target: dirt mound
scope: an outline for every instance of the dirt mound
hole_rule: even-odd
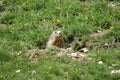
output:
[[[89,51],[89,49],[95,48],[99,49],[101,48],[118,47],[120,46],[120,43],[118,42],[112,41],[114,42],[102,44],[98,43],[100,44],[97,44],[93,41],[96,40],[102,37],[108,33],[109,33],[109,31],[107,28],[106,30],[95,32],[90,34],[88,40],[87,40],[84,42],[82,42],[82,37],[78,37],[74,38],[74,39],[71,43],[73,42],[72,46],[68,48],[58,48],[60,49],[56,51],[52,50],[48,51],[50,50],[45,49],[45,45],[44,47],[45,43],[43,46],[43,43],[41,43],[39,44],[40,48],[41,49],[37,49],[29,50],[25,51],[26,56],[27,56],[31,59],[29,60],[36,61],[37,61],[38,57],[38,56],[43,55],[47,53],[49,53],[56,56],[56,57],[65,56],[70,57],[74,59],[78,59],[80,60],[84,59],[89,61],[90,60],[92,59],[85,53],[88,51]],[[54,54],[51,53],[56,53]]]
[[[100,31],[90,34],[90,38],[92,38],[96,39],[101,37],[110,32],[108,31],[110,30],[102,30],[104,31]]]

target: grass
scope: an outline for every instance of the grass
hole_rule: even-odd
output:
[[[49,36],[56,26],[56,25],[60,27],[61,26],[63,36],[65,40],[66,46],[72,43],[67,44],[69,43],[69,38],[72,34],[73,38],[82,36],[82,40],[84,43],[84,40],[89,39],[89,34],[90,34],[99,30],[109,29],[111,31],[110,32],[101,38],[96,41],[99,43],[111,43],[111,41],[115,41],[120,42],[120,2],[119,0],[115,0],[111,1],[116,5],[113,7],[108,7],[108,4],[112,3],[111,2],[110,0],[96,0],[98,1],[90,0],[85,0],[81,1],[77,0],[1,0],[0,3],[0,80],[119,80],[120,78],[119,74],[111,74],[111,70],[119,70],[120,68],[120,49],[119,47],[113,48],[109,48],[105,49],[103,48],[90,50],[87,54],[93,58],[90,62],[84,61],[86,60],[81,61],[73,60],[70,58],[65,56],[61,57],[55,57],[52,52],[47,52],[51,55],[45,55],[41,56],[38,58],[38,62],[34,63],[30,63],[30,60],[23,54],[19,56],[18,56],[12,54],[16,51],[23,51],[31,49],[38,49],[38,44],[41,43],[45,44],[47,41]],[[113,67],[110,70],[109,67],[113,64],[117,64],[117,66]],[[99,61],[103,61],[103,64],[101,65],[98,64]],[[36,73],[34,76],[32,73],[33,69],[34,71],[35,69]],[[17,70],[20,70],[20,72],[16,73]]]

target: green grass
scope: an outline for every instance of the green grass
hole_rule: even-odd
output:
[[[69,40],[69,38],[72,34],[73,38],[82,36],[82,40],[83,42],[87,39],[89,39],[89,34],[98,30],[110,29],[110,32],[101,38],[96,41],[99,43],[111,43],[111,41],[116,41],[120,43],[120,1],[118,0],[113,0],[113,2],[117,6],[113,7],[107,7],[111,0],[96,0],[98,1],[90,0],[84,0],[80,2],[79,0],[1,0],[0,3],[0,80],[119,80],[120,78],[119,74],[111,74],[111,70],[120,69],[120,49],[119,47],[115,48],[109,48],[105,49],[103,48],[90,50],[87,54],[93,58],[90,62],[84,61],[86,60],[80,61],[75,61],[70,58],[65,56],[61,57],[57,57],[53,56],[54,52],[53,53],[47,52],[51,55],[43,55],[39,57],[38,62],[34,63],[30,63],[30,61],[28,57],[24,56],[24,54],[17,56],[12,54],[16,51],[23,51],[31,49],[38,49],[38,44],[41,43],[45,44],[47,41],[49,36],[54,29],[56,25],[62,26],[62,33],[65,40],[66,46],[72,43],[68,44]],[[117,64],[117,66],[116,66],[111,69],[107,68],[113,64]],[[36,70],[36,75],[32,75],[32,70]],[[97,63],[98,61],[103,61],[103,62],[102,66]],[[15,71],[20,69],[22,71],[19,73],[15,73],[17,72]]]

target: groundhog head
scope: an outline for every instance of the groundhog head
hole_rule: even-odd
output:
[[[55,38],[62,36],[61,31],[55,31],[51,34],[55,36],[53,37],[57,37]]]

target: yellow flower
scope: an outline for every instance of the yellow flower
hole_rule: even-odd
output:
[[[82,69],[80,68],[78,68],[74,71],[76,71],[76,73],[80,73]]]
[[[60,21],[58,18],[57,23],[61,23],[61,19]]]
[[[111,32],[112,31],[114,27],[112,27],[108,30]]]
[[[51,70],[53,68],[51,66],[47,69]]]
[[[3,77],[0,73],[0,78],[4,78]]]
[[[75,70],[77,74],[78,70],[78,69]]]
[[[111,22],[113,20],[113,16],[110,16],[109,19]]]
[[[68,72],[65,72],[66,75],[68,75]]]

